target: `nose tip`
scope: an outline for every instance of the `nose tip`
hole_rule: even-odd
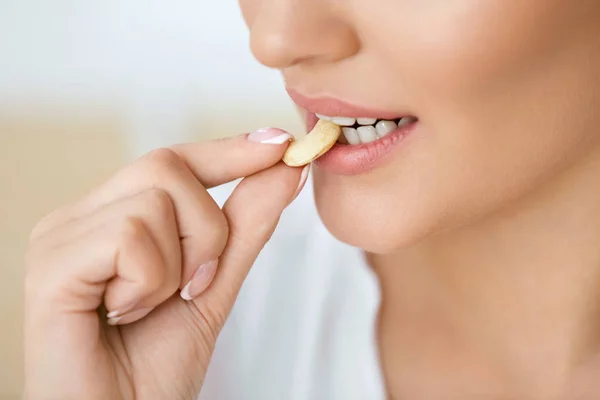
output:
[[[293,46],[293,42],[276,32],[260,32],[261,28],[253,28],[251,36],[250,48],[255,58],[262,64],[271,68],[281,69],[289,67],[301,61]]]
[[[288,0],[277,0],[277,6],[272,1],[271,6],[264,5],[251,27],[251,37],[250,48],[256,59],[264,65],[272,68],[283,69],[302,63],[315,62],[336,62],[349,57],[357,53],[360,46],[358,38],[350,24],[339,19],[324,7],[319,7],[315,2],[292,2]],[[284,5],[293,3],[293,8],[284,8]]]

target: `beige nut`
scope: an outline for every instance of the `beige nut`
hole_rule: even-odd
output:
[[[296,167],[303,166],[313,161],[328,151],[336,142],[342,131],[341,127],[330,121],[324,120],[319,120],[313,129],[305,136],[291,142],[283,157],[283,162],[289,166]]]

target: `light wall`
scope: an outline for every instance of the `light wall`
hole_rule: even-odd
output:
[[[0,327],[0,399],[20,399],[22,382],[22,290],[22,261],[28,234],[35,221],[53,209],[72,200],[103,180],[125,163],[155,147],[173,143],[241,133],[262,126],[277,126],[296,132],[302,127],[286,95],[279,74],[257,65],[248,50],[248,34],[234,0],[53,0],[2,0],[0,6]]]

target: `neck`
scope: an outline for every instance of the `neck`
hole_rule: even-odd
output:
[[[568,171],[561,177],[526,198],[479,223],[432,237],[414,246],[390,255],[370,255],[371,262],[381,281],[383,300],[381,317],[400,327],[388,331],[398,332],[408,326],[412,334],[405,332],[385,340],[407,341],[414,337],[413,349],[424,338],[439,336],[436,346],[447,346],[435,352],[439,362],[440,352],[455,359],[471,360],[474,368],[496,381],[504,388],[513,387],[526,392],[518,395],[548,397],[550,391],[554,395],[570,390],[587,391],[585,379],[593,368],[600,374],[595,354],[600,353],[600,211],[599,161],[593,161]],[[458,353],[452,357],[453,348]]]

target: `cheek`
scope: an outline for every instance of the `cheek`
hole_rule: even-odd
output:
[[[559,132],[548,130],[544,139],[530,135],[509,145],[499,140],[497,145],[489,146],[492,140],[441,140],[439,133],[420,131],[399,150],[391,164],[363,176],[346,177],[328,174],[314,167],[314,180],[315,200],[320,217],[329,231],[341,241],[377,254],[386,254],[416,243],[432,235],[468,224],[473,224],[527,194],[580,157],[589,148],[584,141],[576,142],[584,136],[566,137]]]
[[[540,65],[547,64],[556,48],[575,39],[580,24],[598,25],[592,19],[598,16],[599,5],[591,6],[589,1],[582,1],[575,4],[569,0],[529,0],[525,2],[497,0],[444,0],[399,2],[391,0],[376,0],[379,4],[356,16],[358,28],[370,55],[378,60],[377,65],[386,70],[390,85],[402,89],[401,98],[408,97],[411,103],[419,103],[423,116],[453,112],[474,101],[480,102],[489,96],[504,90],[507,84],[517,81]],[[381,22],[373,25],[373,19]]]

